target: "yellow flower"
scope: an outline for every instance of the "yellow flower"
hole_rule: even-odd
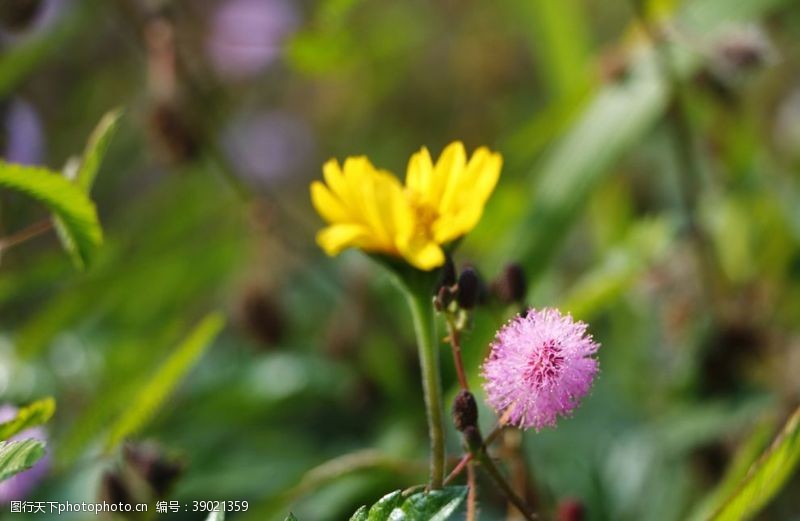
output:
[[[481,146],[468,159],[462,142],[448,144],[434,165],[428,150],[424,147],[410,158],[404,187],[392,173],[376,169],[364,156],[347,158],[342,166],[335,160],[328,161],[323,168],[325,183],[314,181],[311,186],[311,196],[314,207],[329,225],[318,233],[317,242],[328,255],[335,255],[347,247],[356,247],[366,251],[401,257],[418,269],[429,270],[443,264],[445,259],[442,246],[464,235],[473,229],[479,221],[484,207],[498,180],[502,163],[501,156]]]

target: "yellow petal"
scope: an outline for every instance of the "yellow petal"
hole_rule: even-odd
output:
[[[435,241],[440,244],[445,244],[454,240],[466,234],[472,228],[467,228],[465,220],[454,216],[448,216],[438,219],[433,225],[432,233]]]
[[[323,165],[323,173],[326,184],[335,196],[339,198],[345,206],[350,206],[350,196],[349,191],[339,164],[335,159],[331,159]]]
[[[454,192],[443,202],[439,217],[433,226],[434,237],[437,242],[444,243],[451,241],[471,231],[478,223],[482,215],[485,204],[495,187],[499,178],[503,158],[498,154],[489,152],[485,147],[480,147],[473,155],[461,176]]]
[[[420,196],[427,192],[430,185],[433,171],[433,163],[429,152],[426,147],[422,147],[419,152],[412,155],[408,164],[406,178],[406,187]]]
[[[398,245],[407,243],[414,231],[414,216],[413,209],[402,187],[396,177],[387,171],[378,171],[376,176],[375,199],[376,210],[382,226],[386,233],[392,246],[392,250],[395,254],[399,249]]]
[[[434,168],[433,178],[427,191],[422,198],[433,208],[441,213],[441,206],[446,192],[451,191],[457,187],[458,181],[463,172],[466,162],[466,154],[463,143],[456,141],[447,146],[443,151],[438,159]]]
[[[416,218],[414,210],[402,189],[398,187],[397,190],[392,191],[391,198],[388,204],[391,212],[391,218],[393,231],[394,243],[397,249],[401,250],[405,248],[411,240],[415,232],[416,226]]]
[[[497,184],[502,166],[502,157],[496,153],[492,153],[484,147],[480,147],[473,155],[468,165],[465,177],[472,183],[472,188],[471,194],[473,199],[484,203],[487,201]]]
[[[337,224],[329,226],[318,232],[316,237],[317,243],[328,255],[332,256],[336,255],[346,248],[359,245],[368,235],[364,227],[356,224]]]
[[[347,210],[339,199],[331,193],[331,191],[322,183],[318,181],[313,181],[310,188],[312,203],[317,212],[329,223],[346,222],[350,220],[350,216]]]
[[[445,258],[444,254],[441,248],[437,243],[427,240],[414,240],[409,244],[407,249],[402,252],[405,259],[413,266],[424,271],[428,271],[444,264]]]

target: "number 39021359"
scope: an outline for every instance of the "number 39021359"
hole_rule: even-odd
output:
[[[228,500],[230,501],[219,501],[216,500],[212,501],[193,501],[192,510],[195,512],[216,512],[220,511],[233,512],[244,512],[248,510],[249,506],[248,501]]]

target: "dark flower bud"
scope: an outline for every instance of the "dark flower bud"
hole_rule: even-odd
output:
[[[472,393],[466,390],[461,390],[456,397],[453,404],[452,413],[454,423],[457,430],[462,432],[469,427],[474,427],[477,425],[478,413],[476,402]]]
[[[200,144],[198,134],[187,120],[185,113],[173,104],[165,103],[158,103],[150,111],[148,124],[152,141],[161,157],[170,164],[181,164],[192,160],[197,156]]]
[[[598,68],[601,79],[607,82],[623,81],[630,75],[630,68],[629,58],[624,51],[615,49],[601,55]]]
[[[118,472],[110,471],[106,471],[101,478],[100,491],[100,499],[111,504],[134,504],[133,494],[128,483]]]
[[[279,342],[285,333],[286,324],[283,312],[276,302],[264,291],[259,289],[254,289],[245,294],[241,303],[241,319],[244,326],[251,336],[258,340],[265,346],[271,346]]]
[[[476,271],[472,268],[468,267],[463,270],[458,279],[456,298],[460,307],[464,309],[473,309],[478,302],[480,295],[480,280]]]
[[[583,521],[586,517],[585,508],[582,502],[577,499],[565,499],[560,502],[558,506],[557,521]]]
[[[775,62],[777,53],[772,43],[764,30],[754,25],[747,26],[732,26],[720,35],[712,49],[711,59],[708,64],[710,72],[718,76],[720,81],[725,82],[734,87],[754,71],[761,67]]]
[[[167,495],[177,479],[183,473],[184,467],[182,462],[167,456],[157,447],[150,445],[139,445],[127,444],[124,451],[126,461],[148,484],[157,497],[162,498]]]
[[[527,282],[523,268],[517,263],[511,263],[506,266],[500,276],[493,282],[492,287],[493,291],[500,302],[506,304],[517,303],[521,303],[524,299],[527,293]]]
[[[456,269],[451,257],[447,255],[444,265],[440,268],[439,280],[437,284],[437,290],[444,286],[448,287],[452,286],[456,283],[457,279]]]
[[[41,4],[41,0],[3,0],[0,4],[0,24],[10,31],[20,31],[25,29],[33,23],[40,9]]]

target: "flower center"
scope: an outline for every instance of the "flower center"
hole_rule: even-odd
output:
[[[415,212],[421,227],[426,230],[432,230],[433,224],[439,216],[437,210],[428,205],[420,204],[415,207]]]
[[[540,388],[553,382],[559,374],[564,361],[564,357],[561,353],[561,346],[559,342],[551,339],[546,341],[536,349],[534,349],[529,358],[523,376],[526,382],[533,387]]]
[[[439,217],[439,212],[435,207],[422,201],[422,197],[415,192],[407,192],[417,221],[416,235],[417,234],[429,239],[433,236],[433,225]]]

